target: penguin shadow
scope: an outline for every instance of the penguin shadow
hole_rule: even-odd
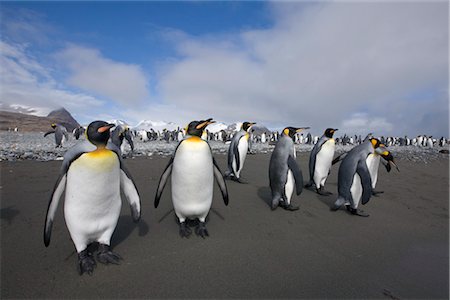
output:
[[[304,187],[303,190],[314,194],[316,199],[318,200],[326,206],[331,209],[333,206],[334,208],[334,204],[337,198],[337,192],[335,191],[332,192],[332,194],[327,196],[321,195],[316,192],[314,187],[308,187],[310,188]]]
[[[141,218],[137,223],[134,222],[131,216],[127,215],[121,215],[119,218],[116,229],[112,237],[111,242],[111,246],[113,247],[118,245],[128,238],[130,234],[134,231],[137,226],[138,229],[138,235],[141,237],[146,236],[149,231],[149,227],[147,223]]]
[[[0,210],[0,219],[2,220],[6,220],[8,223],[8,225],[11,225],[12,222],[15,218],[20,212],[19,210],[14,208],[14,206],[8,206],[10,207],[2,208]]]
[[[272,193],[271,188],[267,186],[263,186],[258,188],[257,193],[258,197],[268,206],[271,208],[272,198]]]

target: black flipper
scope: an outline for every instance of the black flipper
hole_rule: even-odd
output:
[[[154,207],[157,208],[159,204],[160,199],[164,188],[170,175],[172,170],[173,162],[174,158],[172,156],[168,164],[165,169],[161,176],[158,186],[157,191],[155,197],[154,203]]]
[[[345,152],[339,155],[335,158],[333,159],[332,164],[333,165],[339,162],[345,158],[345,157],[348,153],[349,152]]]
[[[295,159],[292,155],[289,155],[288,160],[288,167],[292,172],[295,180],[296,188],[296,194],[299,195],[302,193],[303,185],[303,177],[302,172],[297,163]]]
[[[213,164],[214,174],[217,184],[218,184],[221,191],[222,195],[225,205],[228,205],[229,201],[227,187],[221,172],[219,167],[218,167],[217,163],[213,157]]]
[[[310,183],[313,184],[314,184],[314,172],[315,168],[316,160],[317,155],[320,151],[325,142],[326,142],[330,139],[323,138],[323,136],[313,148],[310,155],[309,166]]]
[[[235,143],[233,150],[234,155],[236,164],[236,170],[239,170],[240,168],[240,158],[239,151],[238,147],[240,139]],[[233,175],[237,176],[236,175],[236,174]],[[233,172],[234,173],[234,169]]]
[[[362,195],[361,203],[364,205],[369,201],[372,194],[372,182],[370,174],[368,169],[366,163],[365,159],[359,161],[356,172],[360,177],[363,190]]]
[[[45,137],[50,134],[54,134],[56,132],[53,130],[51,130],[47,132],[44,134],[44,138]]]

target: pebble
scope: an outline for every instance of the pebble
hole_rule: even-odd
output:
[[[7,161],[30,160],[43,161],[62,160],[65,152],[83,139],[84,137],[77,141],[71,136],[68,143],[61,148],[55,148],[54,136],[43,137],[44,133],[34,133],[6,132],[4,131],[0,133],[0,161]],[[447,144],[447,147],[442,147],[428,148],[412,146],[392,146],[388,148],[393,154],[396,160],[405,160],[415,162],[427,163],[431,161],[450,158],[448,154],[449,148]],[[157,155],[165,157],[171,156],[177,145],[177,142],[154,141],[144,142],[134,139],[135,148],[132,157],[143,156],[151,157]],[[252,143],[252,153],[261,154],[271,153],[275,146],[268,144]],[[222,142],[209,141],[213,153],[222,155],[227,153],[229,145]],[[310,152],[313,146],[301,144],[303,145],[296,145],[296,151],[301,153]],[[348,145],[346,146],[336,145],[336,155],[350,150],[354,146]],[[126,143],[125,152],[126,153],[132,150]]]

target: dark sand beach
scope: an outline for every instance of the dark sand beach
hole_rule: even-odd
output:
[[[62,161],[41,162],[33,161],[1,162],[1,298],[270,298],[367,298],[390,299],[421,298],[449,299],[449,166],[448,156],[427,163],[397,160],[401,173],[394,170],[388,173],[381,166],[377,190],[386,191],[361,208],[371,215],[367,219],[350,215],[345,211],[332,212],[328,209],[337,197],[337,166],[333,166],[326,188],[335,194],[327,198],[308,190],[293,198],[293,203],[300,206],[300,210],[291,212],[280,209],[271,211],[268,205],[270,194],[268,175],[269,154],[247,155],[243,176],[248,185],[227,181],[231,201],[228,207],[224,205],[217,186],[208,223],[210,238],[202,239],[194,234],[188,239],[180,239],[172,208],[170,186],[166,187],[159,208],[154,210],[153,201],[159,178],[169,158],[157,156],[126,159],[125,163],[134,177],[141,196],[142,218],[138,225],[132,222],[128,205],[124,203],[121,216],[112,240],[113,249],[124,258],[121,265],[97,265],[93,276],[79,276],[76,269],[77,256],[65,224],[61,201],[53,228],[51,244],[47,249],[42,239],[44,221],[49,198]],[[308,153],[299,153],[297,158],[306,181]],[[226,164],[226,156],[215,154],[216,159],[224,172]]]

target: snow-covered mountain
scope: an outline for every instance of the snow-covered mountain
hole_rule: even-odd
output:
[[[129,125],[126,121],[117,119],[113,119],[115,120],[110,120],[106,121],[107,123],[114,124],[117,126],[120,125],[125,126],[129,126]]]
[[[182,126],[177,124],[173,122],[157,121],[146,120],[142,120],[135,126],[131,128],[134,130],[144,130],[148,131],[148,130],[152,129],[156,131],[161,131],[164,129],[171,130],[169,131],[175,130],[179,128],[182,128]]]
[[[218,123],[214,123],[207,126],[206,128],[209,132],[214,133],[220,132],[222,130],[227,130],[228,126],[226,124],[219,122]]]

